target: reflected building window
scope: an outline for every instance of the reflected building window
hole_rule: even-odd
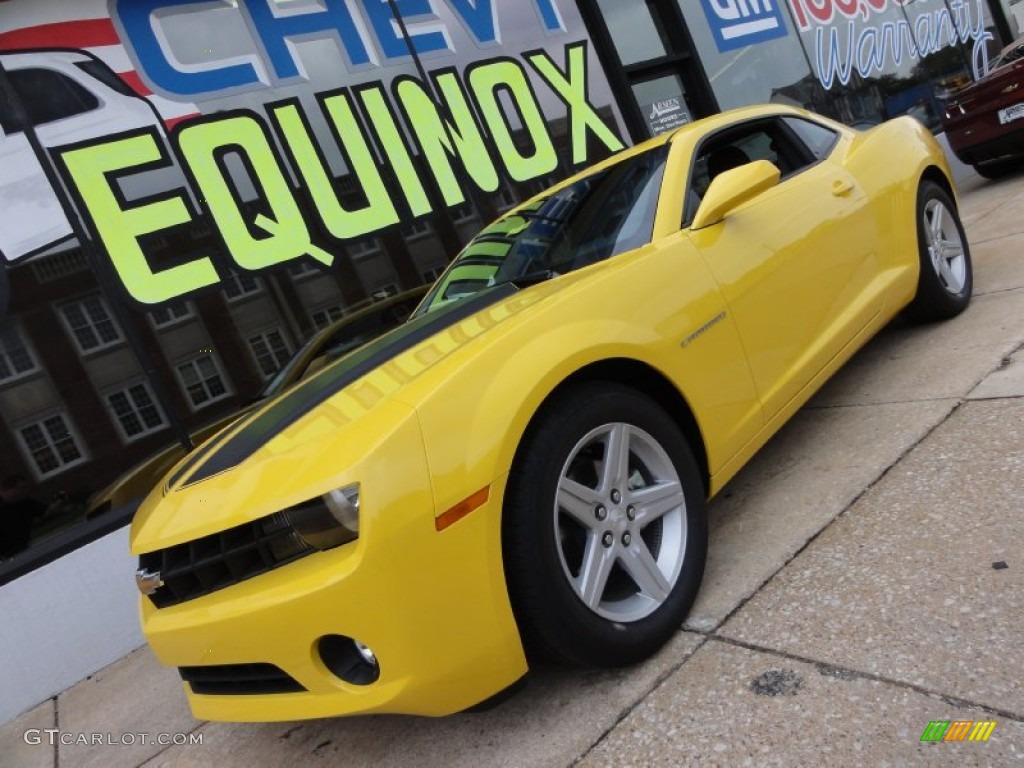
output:
[[[321,270],[316,267],[307,261],[300,260],[290,263],[287,268],[289,274],[294,278],[298,278],[310,276],[317,274],[321,274]]]
[[[79,440],[71,430],[67,418],[63,413],[57,413],[39,421],[21,427],[18,431],[19,438],[36,473],[40,479],[46,478],[85,461],[86,457]]]
[[[95,294],[60,306],[60,314],[78,349],[83,353],[94,352],[121,343],[122,335],[100,295]]]
[[[425,219],[421,218],[416,220],[402,228],[402,234],[408,240],[415,240],[423,238],[429,235],[431,231],[431,226]]]
[[[290,357],[290,351],[283,338],[279,329],[275,329],[248,337],[248,344],[259,370],[264,377],[268,378],[274,374],[287,363]]]
[[[321,330],[342,317],[345,313],[343,305],[337,304],[315,311],[311,315],[311,319],[316,329]]]
[[[191,304],[187,302],[175,302],[163,306],[148,313],[152,323],[155,328],[161,328],[173,325],[192,318],[194,314]]]
[[[261,292],[262,288],[261,280],[253,275],[248,273],[239,273],[231,272],[222,281],[222,289],[223,293],[228,300],[232,301]]]
[[[434,283],[443,273],[446,267],[445,265],[441,264],[427,269],[423,271],[423,279],[425,283]]]
[[[126,441],[131,441],[160,430],[166,426],[166,421],[154,400],[147,384],[141,381],[124,389],[107,394],[106,401]]]
[[[369,238],[345,244],[347,251],[351,259],[356,260],[364,259],[374,255],[381,251],[380,241],[376,238]]]
[[[9,382],[38,371],[38,366],[32,354],[24,340],[18,327],[13,324],[0,329],[0,383]]]
[[[177,365],[176,370],[181,383],[193,409],[203,407],[230,395],[218,365],[211,354],[202,354]]]

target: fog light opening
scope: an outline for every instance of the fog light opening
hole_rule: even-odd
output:
[[[352,638],[340,635],[327,635],[318,640],[318,651],[321,659],[329,671],[343,681],[356,685],[370,685],[380,677],[380,666],[375,653],[366,645]]]

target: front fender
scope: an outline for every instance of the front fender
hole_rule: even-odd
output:
[[[523,290],[523,301],[534,291],[548,294],[446,359],[393,396],[416,409],[420,420],[439,515],[508,472],[527,427],[542,404],[561,383],[588,365],[611,359],[635,360],[655,370],[672,383],[691,407],[705,441],[711,472],[726,463],[763,425],[760,406],[738,336],[717,284],[684,233],[680,233],[607,264],[595,266],[591,274],[555,291],[553,285]]]

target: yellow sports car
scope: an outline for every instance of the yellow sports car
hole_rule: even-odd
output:
[[[313,335],[267,383],[261,391],[249,402],[247,410],[264,400],[275,397],[300,380],[311,375],[330,362],[404,322],[426,293],[428,288],[421,286],[373,303],[339,319]],[[130,504],[147,494],[185,454],[185,448],[176,442],[133,467],[90,498],[85,517],[90,519]],[[231,413],[191,433],[190,438],[193,445],[199,445],[242,416],[245,411]]]
[[[929,132],[907,117],[862,133],[800,110],[776,106],[733,111],[694,123],[617,155],[533,199],[493,224],[467,245],[406,324],[342,359],[240,420],[178,464],[144,503],[132,526],[145,634],[160,661],[179,668],[195,717],[225,720],[276,720],[378,712],[443,715],[479,705],[518,682],[534,657],[601,667],[633,664],[652,653],[679,628],[700,586],[707,542],[705,504],[844,361],[900,311],[919,321],[951,317],[967,306],[972,290],[971,263],[945,158]]]

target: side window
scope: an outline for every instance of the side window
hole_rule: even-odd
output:
[[[38,126],[84,113],[96,109],[99,105],[98,98],[70,78],[54,70],[39,68],[9,70],[8,76],[13,87],[21,99],[29,119],[33,125]]]
[[[21,126],[15,115],[13,106],[9,100],[4,89],[0,89],[0,130],[4,135],[9,136],[19,132],[22,130]]]
[[[828,156],[837,143],[839,135],[836,131],[814,122],[802,118],[786,117],[783,121],[806,145],[816,159],[821,160]]]
[[[819,159],[814,152],[778,119],[769,119],[743,124],[715,134],[705,140],[697,150],[686,200],[684,226],[692,220],[700,203],[714,179],[721,173],[757,160],[767,160],[780,169],[783,180],[816,163]]]

